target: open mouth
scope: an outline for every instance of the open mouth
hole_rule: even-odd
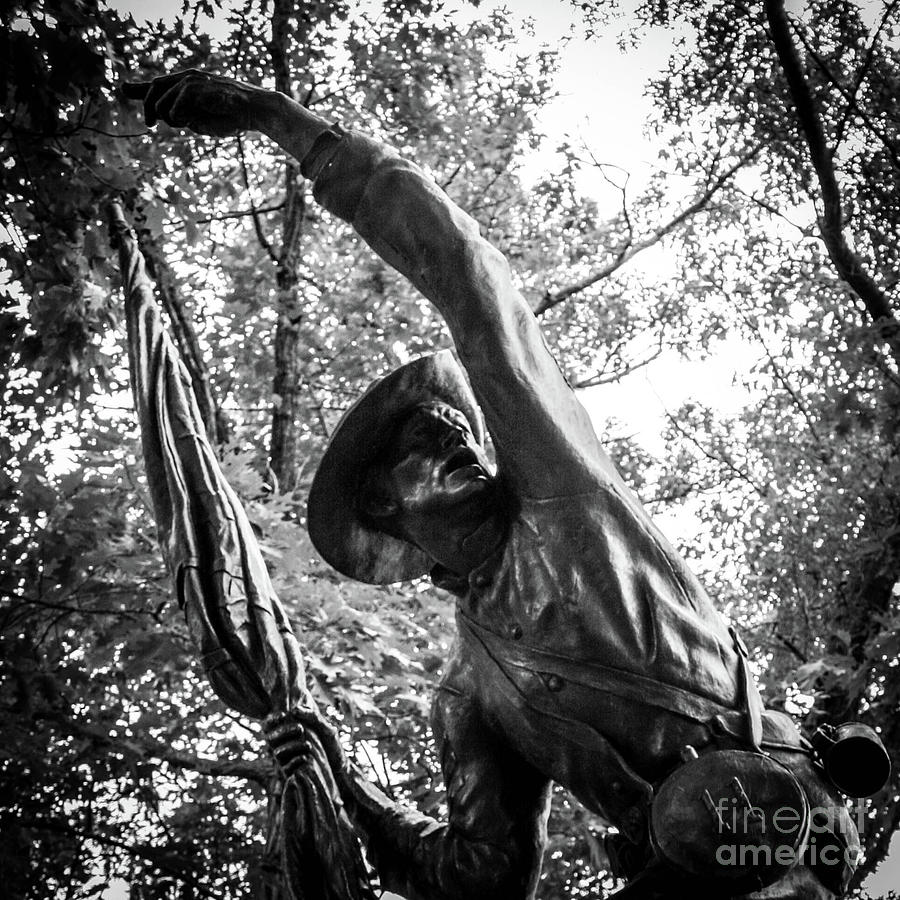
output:
[[[473,478],[486,478],[486,474],[474,451],[469,448],[464,447],[456,450],[450,455],[443,465],[442,475],[445,482],[450,486],[467,481]]]

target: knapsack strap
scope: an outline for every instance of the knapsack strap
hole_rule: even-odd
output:
[[[747,737],[753,749],[762,753],[763,733],[762,717],[764,710],[761,698],[755,684],[749,665],[749,653],[746,646],[734,626],[729,626],[729,632],[732,637],[735,649],[739,657],[741,665],[741,685],[744,701],[747,725]]]

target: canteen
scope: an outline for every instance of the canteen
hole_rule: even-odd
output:
[[[829,779],[842,793],[855,798],[870,796],[880,790],[888,780],[891,770],[891,761],[881,739],[874,729],[861,723],[852,722],[834,726],[821,726],[814,735],[812,743]]]

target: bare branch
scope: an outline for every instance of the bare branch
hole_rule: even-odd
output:
[[[12,600],[12,605],[3,612],[7,615],[16,610],[21,606],[36,606],[43,609],[58,611],[73,615],[92,616],[99,615],[117,616],[137,621],[142,621],[144,617],[149,616],[159,622],[159,618],[155,610],[105,607],[83,607],[79,605],[64,604],[16,594],[0,589],[0,595]],[[128,590],[129,596],[133,596],[133,590]]]
[[[556,291],[547,291],[534,309],[535,315],[541,315],[564,301],[609,277],[639,253],[653,246],[705,208],[716,193],[742,168],[758,155],[761,147],[757,145],[740,157],[736,163],[711,182],[703,192],[690,204],[684,208],[665,224],[643,239],[635,242],[630,237],[618,251],[612,262],[576,282]]]
[[[817,443],[821,444],[821,439],[812,417],[803,400],[793,387],[769,348],[757,323],[752,320],[740,307],[736,306],[737,311],[747,327],[754,333],[767,356],[771,366],[778,380],[792,399],[796,407],[805,418],[810,432]]]
[[[627,187],[630,180],[630,172],[618,165],[598,161],[593,153],[588,150],[592,163],[598,170],[605,181],[612,187],[620,192],[622,215],[626,228],[628,236],[625,243],[625,248],[630,247],[633,242],[634,234],[633,224],[629,213],[627,197]],[[621,185],[608,174],[608,169],[614,169],[621,173],[624,177]]]
[[[629,334],[625,340],[619,341],[609,354],[606,365],[593,375],[572,383],[573,388],[580,389],[616,382],[648,365],[662,354],[663,348],[662,334],[658,335],[657,346],[640,359],[628,361],[622,360],[622,365],[609,373],[609,363],[614,356],[620,355],[619,351],[624,342],[634,336]]]
[[[251,198],[251,213],[257,238],[261,246],[266,252],[273,263],[278,263],[278,257],[273,250],[271,245],[264,232],[260,218],[260,213],[253,203]],[[237,135],[238,156],[244,184],[250,197],[250,186],[248,170],[246,162],[243,140],[242,135]]]
[[[694,433],[686,429],[676,418],[673,414],[665,410],[666,418],[679,435],[691,443],[710,461],[725,467],[733,476],[749,485],[760,497],[767,498],[767,492],[757,484],[749,474],[738,466],[725,455],[718,455],[701,443]]]
[[[267,762],[259,761],[210,759],[173,750],[169,745],[155,741],[148,736],[133,738],[113,737],[102,727],[78,721],[53,710],[43,710],[35,715],[35,719],[44,719],[58,725],[70,733],[90,740],[99,746],[112,750],[118,750],[142,760],[155,759],[181,769],[212,777],[233,777],[251,781],[266,786],[274,775],[274,766]]]
[[[450,175],[442,182],[439,184],[442,190],[446,191],[459,173],[463,169],[464,162],[460,162],[454,169]]]
[[[254,207],[244,210],[235,210],[217,215],[213,215],[197,220],[197,224],[208,224],[215,221],[222,221],[234,218],[238,218],[250,216],[257,216],[281,210],[284,206],[284,200],[280,203],[258,208]]]
[[[786,223],[798,231],[802,237],[807,238],[811,237],[815,234],[815,229],[809,226],[805,226],[797,223],[790,218],[781,210],[756,193],[749,193],[735,186],[734,190],[771,215],[781,219]]]
[[[808,662],[808,657],[796,644],[793,640],[777,631],[773,629],[773,635],[780,645],[786,648],[800,662],[804,664]]]

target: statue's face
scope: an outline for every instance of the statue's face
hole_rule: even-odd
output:
[[[451,509],[472,504],[479,505],[479,497],[492,487],[493,478],[486,455],[471,431],[467,418],[462,412],[444,403],[434,402],[416,407],[401,424],[393,436],[383,467],[382,487],[401,513],[420,515],[432,512],[443,513]]]
[[[480,563],[497,545],[504,531],[505,511],[499,500],[498,481],[491,471],[489,462],[462,412],[444,403],[434,402],[416,407],[392,434],[387,450],[373,470],[364,501],[366,511],[387,533],[411,541],[452,572],[464,574]]]

